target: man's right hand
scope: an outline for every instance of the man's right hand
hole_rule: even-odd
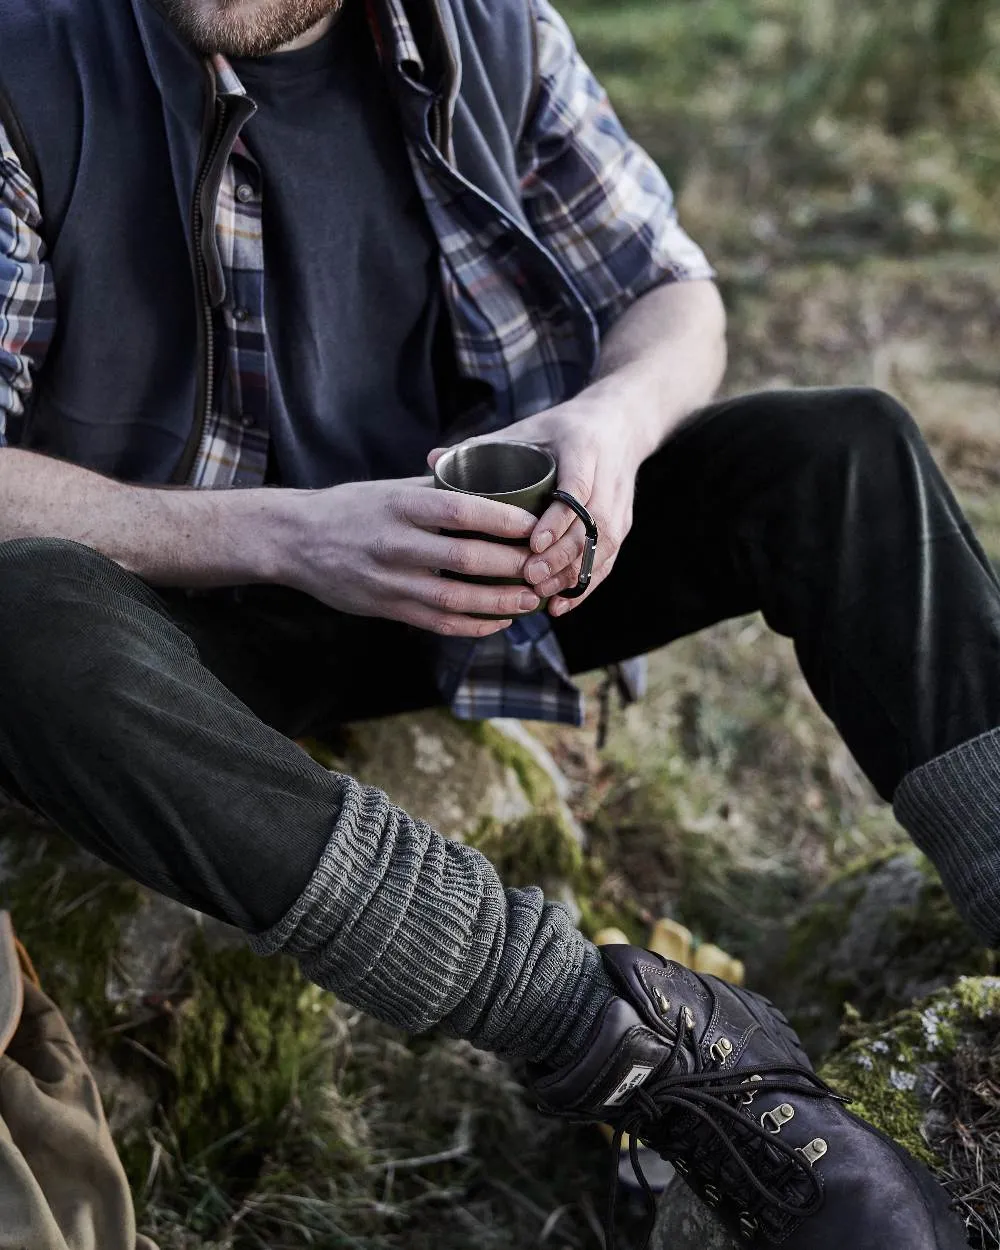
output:
[[[401,480],[349,483],[321,490],[291,492],[291,529],[286,546],[289,563],[280,580],[345,613],[394,619],[444,636],[483,637],[509,626],[511,616],[535,609],[540,601],[529,587],[472,584],[439,576],[438,569],[490,578],[524,578],[524,567],[531,554],[526,543],[537,521],[530,513],[510,505],[434,488],[431,478],[421,477]],[[525,542],[523,549],[481,539],[444,536],[439,530],[472,531]],[[502,616],[501,620],[480,620],[473,613]]]

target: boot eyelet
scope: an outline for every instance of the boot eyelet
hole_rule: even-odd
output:
[[[671,1003],[662,990],[658,988],[654,988],[653,993],[657,1007],[661,1015],[667,1016],[671,1008]]]
[[[758,1231],[760,1226],[758,1221],[748,1212],[742,1212],[739,1218],[739,1228],[742,1236],[747,1240],[751,1240]]]
[[[828,1144],[823,1138],[815,1138],[805,1146],[797,1149],[797,1151],[806,1161],[811,1167],[828,1152]]]
[[[795,1111],[791,1104],[784,1103],[762,1114],[760,1118],[762,1125],[773,1134],[779,1133],[783,1125],[791,1120],[795,1116]]]
[[[734,1047],[732,1042],[726,1037],[721,1037],[710,1047],[710,1055],[720,1064],[724,1064],[733,1051]]]
[[[703,1198],[705,1202],[714,1207],[720,1206],[722,1198],[720,1191],[713,1184],[706,1184],[703,1188]]]
[[[695,1019],[693,1014],[689,1007],[685,1006],[682,1011],[684,1024],[689,1030],[693,1030],[695,1026]]]
[[[749,1106],[754,1100],[758,1091],[751,1090],[741,1098],[741,1105],[745,1106]],[[755,1074],[743,1081],[742,1084],[755,1084],[762,1083],[763,1077]]]

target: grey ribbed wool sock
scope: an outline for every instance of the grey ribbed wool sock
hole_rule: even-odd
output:
[[[434,1026],[497,1053],[557,1065],[575,1060],[598,1014],[614,993],[596,948],[576,930],[564,906],[546,903],[540,889],[504,889],[491,863],[477,851],[444,837],[392,804],[384,793],[337,774],[342,804],[326,849],[303,894],[281,920],[269,930],[249,938],[251,949],[264,956],[282,951],[297,957],[305,975],[352,1005],[407,1031],[419,1032]]]
[[[989,948],[1000,948],[1000,728],[960,745],[909,773],[896,790],[892,803],[897,818],[936,866],[958,910]]]

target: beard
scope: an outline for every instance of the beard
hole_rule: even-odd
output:
[[[227,57],[240,58],[264,56],[298,38],[325,17],[339,10],[345,0],[160,0],[161,7],[182,36],[195,50],[205,55],[220,53]]]

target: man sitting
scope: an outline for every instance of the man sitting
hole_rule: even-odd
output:
[[[462,716],[580,717],[572,674],[632,657],[723,618],[756,610],[794,642],[810,686],[881,794],[937,865],[958,906],[989,944],[1000,934],[1000,588],[911,419],[875,390],[788,391],[709,404],[724,372],[724,316],[707,259],[679,226],[664,177],[624,132],[548,0],[342,0],[1,0],[0,10],[0,405],[7,443],[0,453],[0,784],[137,881],[245,929],[255,951],[293,953],[309,976],[354,1005],[412,1032],[434,1027],[530,1064],[535,1098],[550,1113],[607,1121],[656,1147],[750,1244],[800,1250],[956,1250],[965,1240],[943,1192],[907,1153],[852,1116],[817,1079],[781,1013],[759,997],[628,946],[597,950],[540,891],[505,889],[487,860],[394,807],[382,793],[319,767],[291,739],[347,720],[448,703]],[[589,508],[601,533],[590,593],[573,600],[583,529],[562,503],[536,519],[505,504],[433,490],[425,469],[442,447],[484,432],[546,446],[559,463],[558,485]],[[444,529],[521,540],[522,546],[443,536]],[[548,597],[548,616],[514,622]],[[440,570],[479,575],[479,584],[440,577]]]

